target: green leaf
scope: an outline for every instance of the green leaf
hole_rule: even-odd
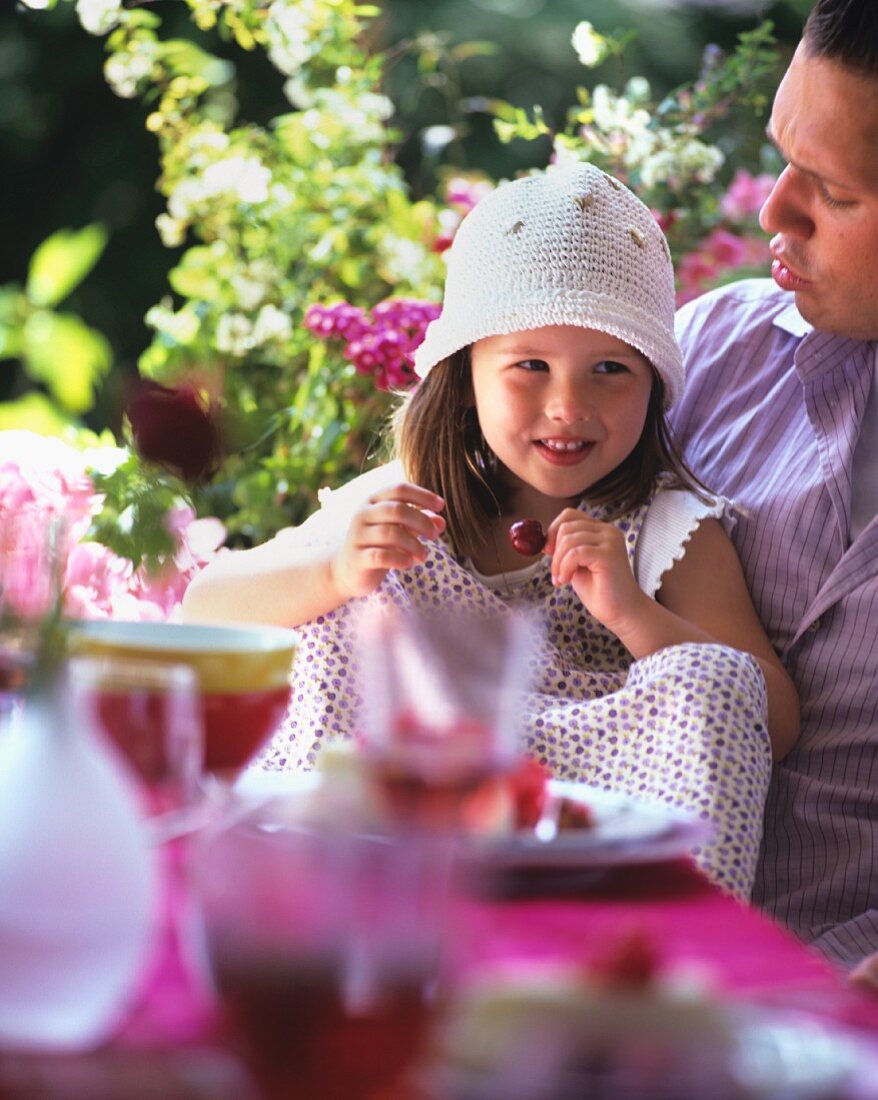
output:
[[[152,569],[175,551],[175,540],[165,524],[165,515],[182,499],[176,483],[145,471],[136,455],[131,455],[110,473],[91,472],[96,490],[104,496],[101,510],[93,519],[88,536],[107,546],[116,553],[131,560],[136,567],[145,562]]]
[[[454,46],[449,52],[450,56],[455,62],[460,63],[474,57],[487,56],[493,56],[499,54],[499,48],[497,44],[489,41],[467,41]]]
[[[0,360],[20,357],[22,344],[22,325],[30,310],[30,305],[20,288],[14,284],[0,287]]]
[[[209,86],[218,87],[229,83],[235,76],[235,67],[232,63],[216,57],[203,50],[194,43],[183,39],[171,39],[161,45],[160,58],[174,75],[193,76],[201,77]]]
[[[112,361],[110,346],[105,337],[95,330],[90,328],[76,315],[55,313],[45,310],[37,310],[29,316],[22,330],[22,355],[26,371],[33,380],[43,383],[64,408],[73,413],[83,413],[93,406],[95,385],[108,372]]]
[[[27,297],[37,306],[54,306],[64,299],[85,277],[92,269],[103,252],[108,238],[106,229],[101,224],[93,224],[80,230],[59,230],[40,244],[31,258],[26,288]]]
[[[183,297],[206,301],[215,301],[222,297],[222,287],[220,281],[216,278],[217,258],[213,250],[205,246],[195,246],[186,251],[177,267],[171,270],[168,276],[168,280],[172,288]]]
[[[44,436],[59,436],[66,429],[74,425],[75,421],[57,408],[46,395],[38,392],[31,392],[14,401],[0,403],[0,431],[19,429],[29,430]]]

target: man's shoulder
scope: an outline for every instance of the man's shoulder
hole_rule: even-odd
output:
[[[788,292],[783,291],[769,278],[752,278],[727,284],[705,293],[682,306],[677,312],[678,322],[683,325],[695,319],[708,316],[716,318],[725,316],[734,317],[743,314],[757,314],[770,322],[780,313],[790,307],[792,300]]]

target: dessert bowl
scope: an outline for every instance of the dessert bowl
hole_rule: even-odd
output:
[[[204,770],[211,773],[239,771],[279,726],[290,700],[290,671],[298,637],[292,630],[255,624],[231,625],[101,620],[70,623],[70,651],[73,656],[186,665],[195,671],[204,722]]]

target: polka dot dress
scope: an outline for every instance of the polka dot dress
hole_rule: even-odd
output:
[[[753,657],[721,645],[686,644],[671,646],[636,662],[616,637],[588,614],[571,587],[554,588],[547,559],[524,582],[499,589],[487,587],[455,559],[445,544],[430,543],[428,560],[409,571],[391,571],[368,601],[420,608],[459,606],[488,613],[508,613],[509,608],[526,607],[542,613],[546,635],[535,642],[530,658],[530,690],[522,702],[527,751],[550,767],[556,778],[578,781],[691,810],[714,825],[714,838],[693,854],[711,878],[741,898],[749,897],[761,837],[763,806],[771,770],[771,752],[766,727],[766,696],[762,673]],[[322,743],[354,733],[359,702],[353,667],[355,613],[359,599],[299,629],[301,640],[293,668],[293,699],[288,718],[258,764],[266,769],[312,769]],[[648,504],[615,522],[623,531],[631,561]],[[588,510],[601,519],[601,509]]]

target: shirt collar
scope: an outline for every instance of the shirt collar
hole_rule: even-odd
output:
[[[804,337],[813,331],[813,326],[802,317],[794,304],[790,302],[774,319],[773,324],[795,337]]]

